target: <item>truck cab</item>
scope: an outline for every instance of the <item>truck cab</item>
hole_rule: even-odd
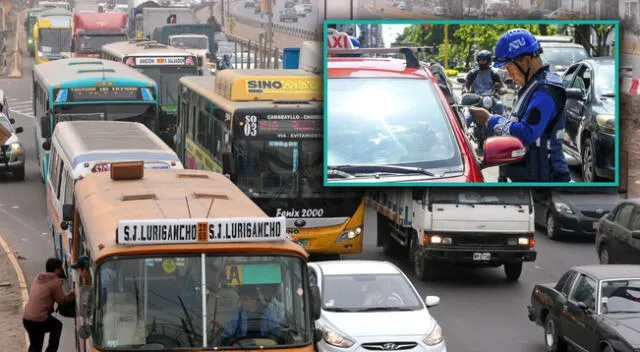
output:
[[[368,193],[366,200],[378,213],[378,231],[377,245],[383,247],[385,254],[406,256],[414,265],[414,272],[423,280],[428,280],[437,275],[441,263],[473,267],[498,267],[503,265],[508,280],[514,281],[520,278],[523,262],[535,260],[537,254],[535,250],[534,206],[530,190],[515,188],[447,188],[437,189],[416,188],[403,190],[378,190]]]
[[[204,70],[208,67],[208,62],[211,56],[209,44],[209,37],[202,34],[183,34],[179,35],[173,35],[169,36],[169,45],[175,47],[186,50],[197,56],[199,66]]]

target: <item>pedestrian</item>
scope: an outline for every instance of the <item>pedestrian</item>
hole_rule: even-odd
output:
[[[49,333],[49,342],[45,352],[57,352],[62,331],[62,323],[57,319],[52,316],[54,309],[54,302],[63,305],[74,301],[75,293],[73,290],[65,294],[63,288],[64,279],[66,278],[62,264],[62,261],[56,258],[49,258],[46,262],[45,266],[46,272],[39,273],[32,282],[28,300],[24,308],[23,317],[23,324],[28,334],[30,342],[29,352],[41,352],[43,347],[45,334]]]
[[[524,29],[519,28],[509,30],[499,38],[495,48],[494,68],[506,68],[509,75],[521,88],[518,93],[510,117],[490,114],[486,109],[473,107],[469,108],[475,122],[484,124],[498,136],[513,136],[519,138],[527,148],[524,160],[501,167],[500,174],[507,177],[513,182],[571,182],[567,162],[562,151],[562,137],[566,120],[565,104],[566,100],[566,93],[559,76],[549,70],[549,66],[542,61],[540,55],[543,51],[539,42],[532,33]]]

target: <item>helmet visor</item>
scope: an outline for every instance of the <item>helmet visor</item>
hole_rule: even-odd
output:
[[[510,59],[502,58],[494,58],[493,67],[496,68],[501,68],[503,67],[511,61]]]

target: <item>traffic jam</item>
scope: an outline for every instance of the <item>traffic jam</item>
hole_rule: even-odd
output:
[[[474,325],[513,309],[513,316],[500,321],[514,331],[535,330],[536,342],[526,351],[640,352],[640,201],[626,198],[619,187],[593,187],[593,181],[612,182],[616,175],[615,57],[592,53],[568,35],[543,36],[515,25],[499,34],[491,48],[473,48],[471,71],[456,71],[438,60],[439,46],[381,47],[364,46],[356,36],[330,27],[324,38],[328,53],[322,65],[321,43],[308,41],[273,58],[249,56],[251,70],[237,63],[248,53],[229,50],[230,39],[213,20],[201,24],[196,4],[110,1],[101,5],[78,0],[74,3],[33,1],[23,22],[29,102],[18,102],[9,80],[0,80],[0,195],[24,191],[20,185],[38,189],[46,229],[41,236],[62,264],[63,288],[71,297],[52,314],[65,324],[60,350],[93,351],[130,351],[283,350],[296,352],[476,350],[479,336],[463,329],[457,299],[468,301],[465,314],[474,313]],[[579,252],[580,264],[554,267],[553,275],[537,275],[556,250],[571,253],[576,248],[597,258],[590,262]],[[313,1],[291,0],[280,13],[281,19],[295,11],[296,20],[317,10]],[[519,351],[517,336],[509,342],[487,337],[496,351]],[[534,187],[466,187],[455,183],[523,183]],[[266,11],[262,0],[241,0],[233,8]],[[499,297],[515,291],[516,308],[504,306]],[[479,270],[499,270],[479,288],[471,286],[487,278]],[[502,311],[497,311],[481,296],[490,296]],[[427,31],[437,25],[415,25]],[[472,82],[488,86],[484,92]]]

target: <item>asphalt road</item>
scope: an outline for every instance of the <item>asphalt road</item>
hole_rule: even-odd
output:
[[[276,1],[275,5],[272,9],[274,15],[273,19],[274,23],[278,23],[289,26],[307,29],[314,29],[322,24],[322,14],[319,14],[317,0],[312,0],[313,11],[305,14],[305,17],[299,16],[297,22],[279,22],[279,12],[285,8],[285,1]],[[231,8],[233,13],[258,20],[267,21],[267,16],[260,13],[254,13],[254,7],[244,7],[244,0],[236,3],[232,4]]]
[[[541,235],[537,235],[539,256],[537,262],[526,264],[520,281],[516,283],[506,283],[502,268],[490,269],[445,269],[441,279],[428,283],[418,282],[404,262],[398,263],[406,271],[422,295],[439,295],[442,299],[441,305],[432,309],[433,314],[443,327],[451,351],[543,351],[542,329],[529,322],[526,316],[526,307],[534,284],[555,281],[571,266],[598,263],[592,241],[551,242]],[[45,259],[53,254],[52,240],[46,224],[45,195],[35,160],[34,121],[29,101],[31,97],[30,68],[33,63],[32,59],[24,58],[25,74],[22,80],[0,80],[0,87],[9,96],[12,115],[17,121],[15,126],[23,126],[25,131],[20,136],[27,154],[26,181],[16,182],[6,177],[0,178],[0,233],[24,260],[20,261],[28,281],[43,269]],[[347,258],[385,260],[380,249],[375,247],[376,222],[373,211],[368,208],[365,219],[365,247],[364,254]],[[65,330],[60,351],[73,351],[73,339],[72,320],[64,318]]]

